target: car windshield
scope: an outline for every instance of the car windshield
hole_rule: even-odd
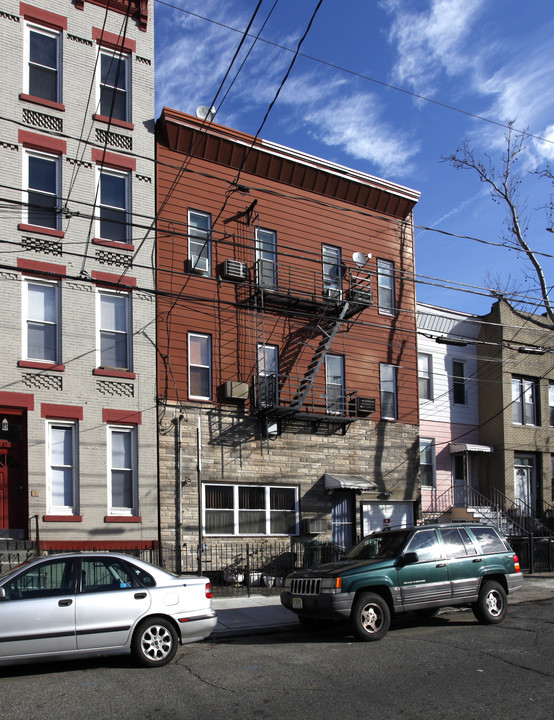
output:
[[[365,538],[357,545],[345,555],[345,559],[365,560],[374,559],[390,559],[396,557],[407,538],[409,534],[408,530],[404,531],[400,531],[376,533]]]

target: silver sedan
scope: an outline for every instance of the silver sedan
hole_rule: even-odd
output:
[[[0,665],[8,662],[77,656],[102,655],[131,652],[142,665],[153,667],[165,665],[173,659],[179,644],[201,641],[209,636],[218,621],[211,607],[212,590],[209,579],[204,577],[174,575],[148,563],[123,554],[107,553],[72,553],[33,559],[0,576]]]

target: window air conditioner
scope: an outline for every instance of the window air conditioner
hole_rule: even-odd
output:
[[[226,279],[238,281],[246,280],[247,276],[247,267],[246,263],[232,259],[225,259],[223,267],[223,277]]]
[[[209,261],[207,257],[201,256],[191,255],[190,260],[190,272],[201,274],[207,274],[209,271]]]
[[[319,534],[326,533],[328,529],[328,524],[326,518],[303,518],[302,521],[302,534]]]
[[[224,396],[226,400],[236,400],[245,401],[248,399],[249,391],[249,386],[247,382],[231,381],[226,381],[224,385]]]

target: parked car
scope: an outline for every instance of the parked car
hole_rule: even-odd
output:
[[[341,561],[322,565],[313,569],[296,571],[287,577],[281,599],[283,605],[297,614],[300,622],[307,625],[319,620],[343,619],[351,622],[355,635],[362,640],[380,640],[388,631],[392,615],[413,611],[428,618],[445,606],[470,606],[479,622],[486,624],[499,623],[504,619],[507,609],[507,595],[521,587],[523,582],[518,559],[506,540],[496,528],[484,525],[448,524],[374,533],[361,541]]]
[[[142,665],[153,667],[165,665],[173,659],[179,644],[199,641],[209,636],[218,621],[211,607],[212,590],[209,578],[176,576],[148,563],[123,554],[107,553],[73,553],[35,558],[0,576],[0,663],[72,656],[87,656],[131,652]]]

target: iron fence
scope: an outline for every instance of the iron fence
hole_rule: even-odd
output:
[[[530,574],[537,572],[550,572],[554,571],[554,538],[551,536],[536,536],[530,534],[526,536],[521,535],[508,537],[508,539],[512,548],[518,556],[521,569],[526,571]]]

